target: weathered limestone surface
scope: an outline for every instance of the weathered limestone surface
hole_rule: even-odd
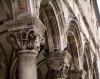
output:
[[[37,71],[36,73],[37,69],[36,62],[36,57],[38,53],[35,51],[21,51],[20,53],[22,54],[17,56],[18,62],[17,60],[18,64],[17,62],[18,67],[18,71],[17,76],[18,74],[18,79],[34,79],[32,78],[37,79]]]
[[[5,11],[7,15],[7,21],[4,22],[4,25],[8,28],[3,31],[2,32],[2,27],[0,27],[0,36],[1,34],[2,36],[5,31],[7,39],[6,42],[1,42],[4,46],[7,41],[11,44],[12,48],[12,54],[10,51],[11,58],[8,69],[9,69],[9,79],[37,79],[41,77],[46,79],[96,79],[100,79],[100,67],[99,69],[100,64],[97,62],[100,62],[99,49],[100,51],[99,38],[98,29],[100,25],[99,21],[100,21],[96,0],[8,0],[11,1],[12,9],[11,7],[12,11],[11,13],[9,9],[5,0],[1,0],[2,6],[4,6]],[[6,69],[7,63],[6,65],[5,59],[6,59],[2,50],[2,48],[0,48],[0,75],[1,79],[5,79],[7,76]],[[37,69],[39,73],[38,78],[37,75]],[[6,48],[7,50],[8,42],[6,47],[5,45],[5,50]],[[4,39],[0,37],[0,41],[1,39],[3,40]]]
[[[17,68],[18,72],[17,73],[18,79],[37,79],[37,72],[36,61],[36,57],[38,53],[38,52],[40,49],[40,45],[42,45],[44,43],[43,34],[44,33],[46,29],[40,21],[36,18],[32,19],[18,20],[13,20],[5,22],[5,25],[6,23],[8,29],[7,38],[8,42],[11,43],[12,46],[14,51],[16,52],[17,60],[17,66],[18,70]]]
[[[49,72],[50,70],[49,74],[51,74],[51,79],[64,79],[69,78],[67,76],[69,69],[70,65],[71,55],[67,52],[69,51],[61,51],[56,49],[56,51],[54,50],[53,52],[45,53],[44,56],[46,57],[46,61],[48,66]]]

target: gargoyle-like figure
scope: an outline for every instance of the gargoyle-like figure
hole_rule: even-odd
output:
[[[70,64],[71,56],[67,51],[56,51],[58,50],[48,53],[45,53],[44,55],[46,58],[47,65],[49,70],[50,75],[51,73],[51,78],[55,78],[53,79],[58,78],[67,78],[67,74],[69,69]]]

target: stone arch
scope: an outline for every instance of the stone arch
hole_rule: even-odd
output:
[[[75,59],[75,62],[73,58],[72,61],[76,63],[73,64],[77,63],[77,67],[75,66],[78,70],[80,67],[80,63],[79,59],[80,61],[79,57],[81,54],[81,44],[82,46],[81,41],[80,33],[78,25],[75,20],[70,18],[69,20],[70,20],[68,24],[67,34],[68,48],[69,52],[73,53],[72,59],[74,55]],[[74,50],[75,48],[75,52]],[[71,50],[71,51],[70,52],[70,50]]]
[[[67,31],[66,29],[67,37],[67,45],[68,51],[72,57],[71,62],[70,68],[68,74],[68,78],[80,78],[81,77],[82,79],[82,76],[78,76],[84,74],[82,72],[86,73],[84,72],[86,71],[82,70],[81,66],[82,62],[81,64],[82,50],[82,42],[80,33],[80,29],[79,25],[77,21],[77,18],[69,15],[68,20],[67,24],[68,23]],[[85,74],[84,75],[85,77]]]
[[[56,19],[56,14],[53,7],[55,6],[53,6],[47,1],[42,1],[40,5],[40,16],[39,17],[42,23],[46,26],[47,30],[45,34],[45,36],[47,39],[46,38],[47,43],[46,41],[47,44],[46,45],[50,46],[46,49],[49,49],[49,51],[53,51],[54,48],[61,48],[60,45],[61,44],[60,41],[60,33],[61,35],[60,30],[61,32],[59,25],[58,27],[57,17]]]
[[[51,6],[53,11],[50,12],[53,13],[54,13],[55,17],[56,20],[54,20],[53,18],[54,22],[56,21],[57,23],[58,24],[55,23],[57,25],[57,28],[55,28],[59,30],[59,33],[55,35],[58,35],[59,39],[58,37],[59,41],[59,44],[58,45],[60,46],[61,50],[63,50],[63,46],[62,43],[63,45],[62,41],[63,43],[61,36],[63,33],[64,33],[66,24],[64,14],[62,7],[62,5],[60,1],[56,0],[39,0],[35,3],[37,3],[37,13],[40,17],[41,4],[44,3],[46,3],[50,5]],[[43,18],[42,23],[43,21],[44,20],[44,22],[46,25],[45,26],[49,24],[47,23],[45,23],[45,21],[47,18],[45,18],[45,20],[44,19]],[[43,16],[46,16],[44,15],[46,14],[42,12],[42,14],[44,14]],[[48,22],[48,21],[47,20],[47,22]],[[54,28],[53,27],[53,29],[54,29]],[[56,31],[56,33],[57,33],[57,32]],[[49,40],[49,42],[50,42],[50,41]],[[49,45],[50,45],[50,44],[49,43]],[[51,49],[51,48],[50,47],[50,49]]]
[[[87,78],[91,78],[91,77],[93,73],[93,69],[92,56],[90,50],[91,50],[88,42],[85,42],[84,47],[84,54],[86,55],[88,64],[88,71],[84,68],[84,64],[85,64],[87,63],[83,63],[83,68],[86,72],[87,73],[86,78],[87,79]],[[83,58],[84,60],[84,57]]]
[[[82,47],[82,40],[80,32],[81,30],[80,26],[78,22],[77,17],[76,18],[73,14],[69,14],[68,16],[67,23],[68,26],[66,32],[72,32],[76,39],[76,40],[78,47],[79,51],[79,55],[82,55],[82,51],[81,53]]]
[[[99,79],[99,73],[97,63],[97,57],[94,53],[93,65],[93,79]]]
[[[90,50],[89,43],[87,42],[85,42],[84,51],[86,54],[88,59],[89,65],[90,70],[92,70],[92,65],[93,67],[92,63],[92,59]]]
[[[79,58],[77,46],[76,40],[73,34],[71,33],[69,33],[67,37],[68,43],[68,50],[70,54],[72,57],[71,66],[71,70],[78,69],[79,67],[79,60],[78,62]]]

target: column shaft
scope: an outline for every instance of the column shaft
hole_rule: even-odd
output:
[[[37,73],[36,60],[36,55],[35,54],[25,53],[23,50],[23,53],[19,55],[17,55],[17,59],[18,59],[17,63],[18,69],[18,79],[37,79]]]

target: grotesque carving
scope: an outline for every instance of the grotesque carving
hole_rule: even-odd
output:
[[[37,51],[39,51],[40,47],[41,38],[40,37],[37,31],[32,29],[31,29],[29,34],[28,37],[29,41],[27,43],[27,48],[29,49],[33,49]]]
[[[48,67],[52,78],[67,78],[67,74],[69,69],[71,57],[69,53],[66,51],[57,51],[59,50],[48,53],[45,53],[44,55],[46,58]]]

